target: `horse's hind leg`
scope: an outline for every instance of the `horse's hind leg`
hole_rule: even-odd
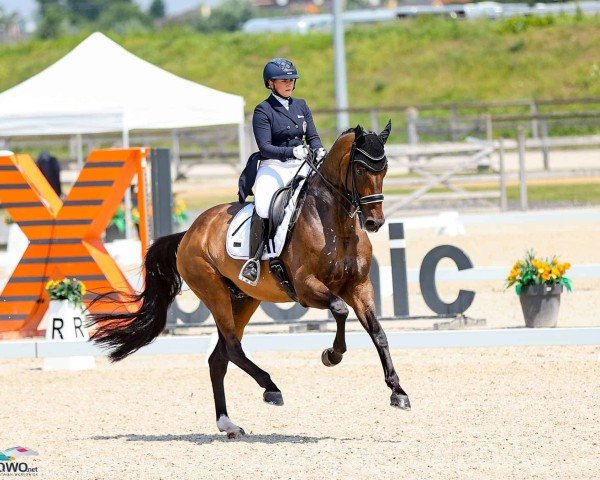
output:
[[[298,289],[298,294],[303,306],[330,310],[336,321],[336,334],[332,348],[325,349],[322,353],[321,359],[324,365],[329,367],[334,366],[340,363],[346,350],[345,335],[345,326],[349,311],[344,301],[338,296],[333,293],[319,280],[312,276],[303,281]]]
[[[226,339],[219,327],[219,338],[216,346],[213,352],[209,358],[209,364],[211,380],[215,405],[217,424],[219,431],[227,432],[228,438],[234,438],[245,434],[244,430],[230,420],[227,412],[224,385],[224,379],[230,358]],[[248,297],[242,298],[236,298],[232,295],[230,295],[235,328],[235,336],[237,340],[242,338],[244,329],[260,302]],[[280,399],[282,394],[278,392]],[[276,391],[277,387],[273,385]]]
[[[226,374],[229,360],[227,356],[227,352],[224,338],[219,331],[219,338],[216,346],[209,358],[209,366],[215,406],[217,424],[219,431],[226,432],[229,438],[234,438],[245,433],[243,429],[232,422],[227,413],[224,386],[224,378]]]
[[[272,381],[269,374],[261,369],[255,364],[247,358],[242,348],[241,341],[246,325],[261,302],[248,296],[232,294],[231,298],[233,315],[235,324],[235,337],[230,337],[231,341],[227,343],[228,354],[231,361],[253,377],[261,387],[265,388],[263,395],[264,401],[270,404],[277,405],[283,405],[283,400],[281,392],[278,388]]]
[[[201,290],[193,288],[197,296],[202,300],[213,315],[223,341],[227,358],[255,379],[258,384],[265,389],[263,397],[266,402],[277,405],[283,405],[281,392],[271,379],[269,374],[261,369],[257,365],[247,358],[242,348],[241,341],[245,327],[248,323],[252,315],[260,303],[260,301],[238,294],[239,292],[232,291],[223,277],[212,275],[209,282],[205,279],[205,283],[211,287]]]
[[[263,398],[266,403],[277,405],[283,405],[283,398],[281,392],[271,379],[269,374],[260,368],[245,355],[241,343],[245,327],[248,323],[252,315],[260,303],[260,301],[244,296],[240,297],[232,295],[231,299],[233,316],[235,325],[235,334],[224,334],[229,359],[235,364],[255,379],[260,386],[266,390],[263,393]]]

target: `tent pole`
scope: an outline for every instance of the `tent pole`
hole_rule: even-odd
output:
[[[172,132],[172,165],[172,176],[173,182],[179,178],[181,161],[180,158],[180,154],[179,131],[175,128]]]
[[[77,165],[79,170],[83,170],[83,151],[82,136],[80,133],[76,135],[77,157]]]
[[[132,238],[131,218],[132,220],[131,213],[132,204],[131,195],[131,188],[128,188],[125,193],[124,199],[125,207],[125,236],[127,240]],[[122,142],[123,148],[129,148],[129,131],[125,128],[122,133]],[[138,183],[140,180],[138,178]]]
[[[245,148],[246,144],[245,137],[245,125],[243,119],[238,125],[238,131],[239,151],[239,155],[240,169],[244,169],[246,162],[246,155]]]

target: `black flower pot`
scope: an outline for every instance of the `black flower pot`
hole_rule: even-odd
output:
[[[539,327],[556,327],[557,323],[560,303],[560,296],[563,291],[563,286],[558,284],[553,285],[531,285],[523,287],[519,296],[526,326],[530,328]]]

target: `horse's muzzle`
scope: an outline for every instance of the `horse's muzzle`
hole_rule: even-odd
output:
[[[369,232],[373,233],[378,231],[385,222],[385,218],[383,216],[380,218],[376,218],[370,217],[366,219],[365,224],[365,229]]]

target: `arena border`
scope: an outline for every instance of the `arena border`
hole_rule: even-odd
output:
[[[507,329],[393,332],[387,334],[391,349],[432,348],[446,348],[527,346],[578,345],[600,345],[600,327],[588,327],[586,328],[540,328],[536,329],[516,328]],[[91,355],[104,356],[105,352],[93,344],[84,342],[22,340],[10,341],[0,341],[0,358],[37,358]],[[265,351],[295,351],[320,350],[332,346],[334,332],[323,333],[267,334],[251,334],[244,337],[243,344],[245,349],[250,352]],[[200,336],[163,336],[139,351],[136,355],[180,354],[205,354],[211,343],[211,334]],[[365,332],[353,332],[346,335],[346,342],[349,349],[373,348],[371,340]]]

